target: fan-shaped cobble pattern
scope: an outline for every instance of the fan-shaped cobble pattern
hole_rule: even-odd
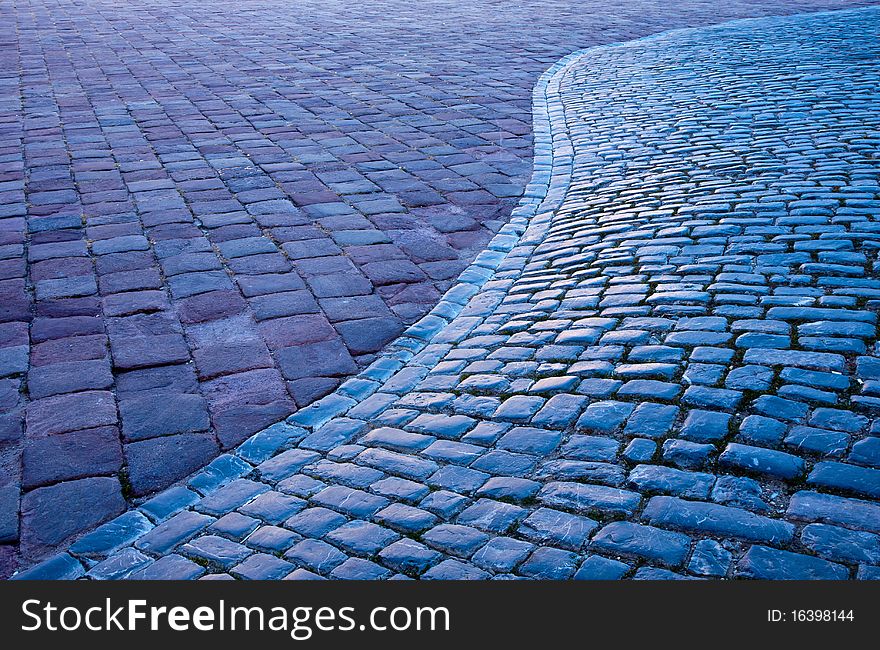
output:
[[[880,59],[880,12],[867,10],[735,23],[577,53],[546,74],[536,92],[536,173],[515,216],[431,314],[408,330],[393,350],[336,392],[255,437],[199,474],[81,539],[29,575],[54,577],[425,578],[878,578],[880,573],[880,360],[877,354],[877,251],[880,246]]]

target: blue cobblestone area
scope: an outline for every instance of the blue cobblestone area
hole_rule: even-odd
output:
[[[510,219],[427,316],[417,321],[383,354],[339,389],[246,440],[184,481],[99,527],[20,577],[80,578],[495,579],[880,578],[880,365],[876,325],[880,283],[875,277],[880,235],[880,138],[880,10],[867,10],[745,21],[577,52],[547,71],[533,91],[535,171]],[[84,501],[104,489],[102,476],[83,489]],[[34,416],[52,437],[55,421]]]

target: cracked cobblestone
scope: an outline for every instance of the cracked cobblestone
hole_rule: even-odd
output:
[[[419,255],[374,259],[359,252],[389,245],[324,223],[329,245],[304,236],[274,249],[277,240],[249,230],[308,227],[290,219],[336,219],[339,213],[310,214],[308,206],[334,205],[327,195],[294,205],[311,190],[248,184],[260,175],[298,171],[273,162],[271,152],[239,147],[253,140],[232,121],[222,137],[210,138],[192,123],[210,176],[189,174],[191,158],[176,149],[158,154],[162,169],[187,180],[160,181],[135,163],[127,188],[100,188],[97,204],[128,202],[147,238],[124,225],[132,220],[100,219],[111,237],[55,237],[71,233],[58,206],[83,205],[83,195],[52,180],[58,153],[34,143],[46,158],[46,188],[30,190],[28,220],[47,224],[47,239],[27,242],[37,304],[47,308],[31,322],[22,528],[52,547],[125,509],[115,474],[124,456],[131,488],[143,494],[209,463],[187,480],[82,538],[22,577],[843,578],[876,575],[880,506],[876,310],[880,289],[874,278],[880,230],[873,226],[880,202],[877,159],[877,10],[751,21],[600,48],[567,58],[545,74],[535,93],[535,171],[522,199],[504,226],[429,314],[409,327],[387,352],[337,390],[248,439],[232,453],[216,454],[291,411],[296,395],[284,355],[313,370],[376,351],[400,330],[385,330],[365,301],[371,342],[347,332],[331,317],[323,330],[321,317],[350,314],[337,289],[391,303],[373,288],[420,281]],[[416,204],[392,209],[393,193],[364,200],[365,182],[342,174],[330,165],[334,196],[361,197],[352,203],[361,218],[414,213]],[[98,121],[122,139],[130,134],[131,118],[110,111]],[[259,153],[269,154],[259,174],[223,175]],[[100,294],[104,322],[68,309]],[[317,146],[294,147],[305,165],[326,162]],[[4,348],[19,373],[28,363],[26,346]],[[341,132],[338,153],[371,167]],[[151,256],[159,266],[134,273],[122,260]],[[58,526],[51,506],[89,514]],[[96,144],[83,132],[82,160],[100,159]],[[161,141],[164,119],[139,105]],[[260,134],[284,125],[261,114]],[[157,420],[156,394],[173,406]],[[146,281],[103,292],[101,283]],[[156,237],[200,226],[201,235]],[[464,177],[488,173],[482,166],[463,169]],[[33,279],[40,264],[49,273],[44,284]],[[186,199],[174,185],[195,183]],[[218,177],[231,199],[205,179]],[[18,524],[0,522],[15,540]]]

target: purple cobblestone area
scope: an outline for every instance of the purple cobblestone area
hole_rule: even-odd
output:
[[[358,7],[343,2],[127,3],[0,0],[0,257],[0,575],[7,575],[124,511],[130,502],[168,486],[254,434],[332,391],[430,308],[507,219],[532,174],[531,93],[539,74],[560,57],[578,48],[732,18],[863,4],[839,1],[619,3],[381,2]]]

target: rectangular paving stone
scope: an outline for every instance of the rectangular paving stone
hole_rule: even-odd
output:
[[[637,493],[621,489],[603,486],[559,481],[553,481],[546,484],[537,497],[540,502],[549,506],[587,513],[594,511],[610,513],[631,514],[638,506],[641,501],[641,496]]]
[[[688,554],[690,547],[690,540],[688,536],[630,522],[614,522],[602,528],[591,540],[590,547],[598,550],[628,556],[634,556],[674,567],[680,565]]]
[[[133,572],[141,569],[154,562],[152,558],[129,546],[114,554],[92,567],[86,574],[89,578],[100,580],[112,580],[125,579]]]
[[[763,474],[782,479],[792,479],[804,473],[805,469],[805,463],[801,458],[784,452],[734,443],[729,443],[718,459],[719,467],[732,468],[747,472]]]
[[[226,569],[241,561],[253,552],[246,547],[222,537],[211,535],[205,535],[181,546],[180,553]]]
[[[707,473],[685,471],[668,467],[642,464],[635,467],[629,472],[628,483],[643,492],[659,492],[687,498],[706,499],[715,481],[715,476]]]
[[[137,580],[190,580],[198,578],[206,573],[205,568],[177,554],[170,554],[162,557],[152,563],[129,574],[128,579]]]
[[[106,391],[86,391],[84,392],[45,398],[30,403],[27,408],[26,426],[30,436],[45,436],[98,427],[117,424],[116,407],[113,394]]]
[[[137,511],[129,511],[104,524],[77,540],[70,548],[71,553],[97,557],[106,556],[134,541],[151,530],[154,526],[144,515]]]
[[[315,452],[311,451],[296,449],[290,449],[279,454],[261,463],[256,469],[262,478],[269,481],[279,481],[298,472],[307,465],[313,462],[319,458],[319,454]]]
[[[214,515],[222,515],[251,501],[270,489],[267,485],[246,479],[237,479],[202,499],[195,507],[203,512]]]
[[[339,485],[335,485],[327,488],[318,493],[311,498],[312,502],[322,506],[334,509],[354,517],[363,518],[370,518],[389,503],[387,499],[358,490]]]
[[[409,575],[419,575],[441,560],[442,554],[429,548],[415,540],[404,538],[389,545],[379,553],[378,558],[383,564],[393,570]]]
[[[417,481],[423,481],[440,467],[435,462],[381,449],[366,449],[357,456],[358,462],[383,471]]]
[[[751,547],[745,555],[737,564],[735,572],[738,577],[769,580],[767,579],[807,580],[826,579],[841,580],[849,577],[849,571],[843,566],[818,558],[793,552],[770,548],[765,546],[756,545]]]
[[[157,526],[139,539],[134,545],[139,549],[149,553],[164,554],[179,544],[189,539],[213,522],[214,518],[206,515],[190,511],[183,511]]]
[[[598,528],[598,524],[590,518],[566,513],[548,508],[538,508],[518,527],[517,532],[527,539],[538,544],[548,544],[568,550],[578,551],[582,548],[590,534]]]
[[[309,539],[304,539],[286,552],[283,557],[320,574],[327,574],[346,560],[347,556],[333,546],[319,540]]]
[[[844,463],[826,461],[815,464],[807,479],[807,483],[846,491],[869,497],[880,498],[880,470],[872,469]]]
[[[651,498],[646,507],[643,515],[650,523],[693,532],[758,542],[780,544],[790,542],[794,533],[794,526],[787,522],[757,515],[737,508],[701,502],[683,500],[675,497],[656,496]]]
[[[836,562],[854,562],[876,564],[880,558],[880,536],[874,534],[823,524],[808,524],[801,533],[801,542],[809,549],[826,559]]]

